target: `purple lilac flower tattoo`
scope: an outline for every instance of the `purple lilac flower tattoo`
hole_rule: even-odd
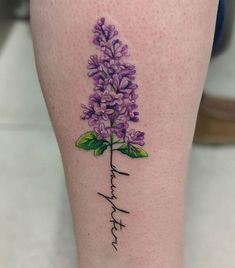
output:
[[[136,92],[138,87],[135,81],[136,70],[134,65],[124,62],[123,59],[128,56],[128,46],[122,43],[118,38],[118,32],[113,25],[107,25],[104,18],[100,18],[94,27],[93,31],[94,35],[93,42],[100,52],[100,55],[92,55],[88,62],[88,76],[93,80],[94,86],[93,93],[89,96],[89,100],[87,105],[82,104],[83,113],[80,119],[88,120],[88,125],[93,129],[81,135],[75,143],[76,147],[86,150],[94,150],[94,155],[99,156],[103,154],[106,149],[110,148],[111,188],[111,195],[109,196],[99,193],[98,194],[104,197],[112,206],[111,220],[112,226],[111,232],[113,236],[112,246],[117,250],[118,240],[116,232],[126,226],[119,220],[115,217],[115,213],[122,213],[129,214],[129,212],[118,207],[114,202],[117,198],[115,191],[116,186],[114,182],[118,175],[129,176],[128,173],[118,171],[116,167],[113,163],[113,153],[117,151],[122,153],[132,158],[139,158],[148,156],[147,152],[141,147],[144,145],[144,132],[135,130],[130,127],[130,123],[135,123],[139,121],[139,116],[138,107],[136,103],[138,96]]]

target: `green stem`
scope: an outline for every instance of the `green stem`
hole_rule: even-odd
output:
[[[116,141],[112,143],[114,144],[112,145],[119,144],[124,144],[124,142],[120,141]]]

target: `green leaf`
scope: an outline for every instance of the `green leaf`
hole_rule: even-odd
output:
[[[148,157],[148,153],[139,146],[133,145],[129,145],[125,143],[116,150],[120,151],[122,153],[127,155],[132,158],[137,158]]]
[[[103,152],[107,149],[109,145],[107,143],[103,143],[101,146],[94,150],[94,154],[95,156],[99,156],[103,154]]]
[[[97,139],[97,136],[95,132],[93,131],[88,131],[80,136],[75,143],[75,146],[82,149],[87,150],[96,150],[99,148],[103,148],[104,145],[108,146],[109,145],[108,141],[104,139],[100,140]],[[106,148],[103,150],[104,151]],[[101,149],[100,152],[102,151]],[[101,152],[100,154],[102,154]]]

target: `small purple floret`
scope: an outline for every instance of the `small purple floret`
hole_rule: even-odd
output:
[[[126,143],[131,144],[136,144],[142,146],[145,144],[144,141],[144,132],[138,131],[136,131],[133,129],[129,130],[128,129],[127,136],[128,142]]]

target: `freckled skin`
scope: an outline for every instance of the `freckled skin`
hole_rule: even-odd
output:
[[[157,268],[182,268],[184,193],[185,176],[199,102],[208,65],[214,28],[217,0],[211,0],[131,0],[96,0],[31,0],[32,29],[38,70],[41,85],[59,144],[63,161],[73,215],[78,246],[79,268]],[[128,207],[129,214],[122,219],[126,225],[119,237],[119,249],[117,254],[110,245],[110,224],[107,220],[111,213],[109,204],[97,195],[97,192],[109,193],[109,179],[108,153],[96,159],[90,152],[76,150],[74,143],[79,134],[88,130],[86,122],[80,120],[81,109],[79,104],[86,102],[92,90],[92,82],[87,76],[87,60],[91,54],[97,52],[93,47],[91,30],[99,17],[106,17],[107,22],[116,26],[119,31],[121,40],[129,45],[130,58],[126,60],[136,65],[136,78],[138,82],[138,108],[140,115],[139,128],[145,131],[146,150],[149,154],[149,158],[133,160],[118,154],[114,154],[115,162],[121,170],[127,171],[132,175],[127,179],[123,178],[118,181],[117,195],[120,201],[120,207]]]

